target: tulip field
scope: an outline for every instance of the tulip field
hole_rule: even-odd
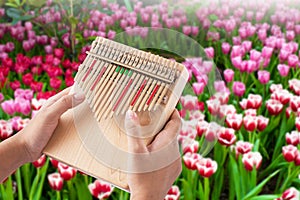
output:
[[[121,33],[142,40],[148,34],[147,27],[173,30],[201,45],[205,55],[197,57],[193,55],[181,56],[172,53],[172,49],[165,44],[164,49],[170,52],[155,50],[153,52],[182,63],[189,71],[189,80],[177,106],[182,119],[182,126],[178,136],[182,161],[182,171],[164,200],[300,200],[300,9],[300,0],[257,1],[223,0],[202,1],[166,0],[141,1],[137,0],[39,0],[0,0],[0,142],[15,134],[27,124],[47,99],[65,88],[73,85],[75,76],[79,66],[84,60],[93,40],[98,36],[113,40]],[[0,200],[71,199],[87,200],[98,199],[130,199],[130,194],[101,180],[98,180],[56,160],[44,155],[34,163],[27,163],[18,169],[0,185]],[[180,42],[174,41],[178,49],[182,48]],[[214,78],[216,71],[220,78]],[[134,31],[138,28],[145,31]]]

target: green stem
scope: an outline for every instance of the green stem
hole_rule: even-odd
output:
[[[60,191],[56,191],[56,200],[61,200],[61,196]]]
[[[23,200],[23,196],[22,187],[21,176],[20,169],[21,168],[17,169],[15,174],[16,178],[17,185],[18,189],[18,200]]]
[[[204,200],[209,200],[210,187],[209,184],[209,178],[204,178]]]

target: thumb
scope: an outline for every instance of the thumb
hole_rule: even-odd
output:
[[[129,110],[126,112],[125,121],[125,129],[127,137],[128,143],[128,151],[131,153],[145,153],[147,152],[147,148],[141,136],[141,132],[139,119],[136,113],[131,110]]]
[[[85,97],[86,96],[82,93],[76,93],[74,94],[67,94],[59,98],[55,103],[48,107],[50,114],[49,112],[49,116],[55,118],[53,119],[58,118],[65,112],[69,109],[78,105],[84,101]]]

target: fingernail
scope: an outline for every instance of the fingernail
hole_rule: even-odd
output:
[[[126,113],[126,117],[129,119],[133,120],[137,119],[137,116],[135,112],[131,110],[128,110]]]
[[[84,101],[85,97],[84,93],[80,92],[79,93],[75,93],[73,96],[75,106],[76,105]]]

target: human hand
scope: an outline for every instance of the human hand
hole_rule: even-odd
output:
[[[69,109],[80,104],[85,99],[84,94],[69,94],[72,88],[70,87],[48,99],[38,112],[30,122],[27,126],[18,133],[18,137],[22,138],[23,144],[27,154],[27,162],[31,162],[37,160],[41,155],[43,150],[50,139],[55,129],[58,124],[60,116]]]
[[[156,135],[153,141],[148,145],[141,139],[141,135],[139,127],[139,120],[135,112],[129,111],[126,113],[125,128],[127,133],[128,143],[128,149],[130,153],[129,164],[128,183],[131,194],[131,200],[163,200],[175,180],[181,172],[181,162],[177,139],[177,135],[180,129],[181,123],[178,111],[176,109],[162,131]],[[146,172],[143,172],[144,168]]]

